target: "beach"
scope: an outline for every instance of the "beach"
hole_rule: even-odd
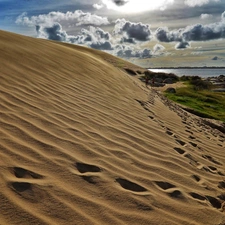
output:
[[[0,141],[0,225],[33,224],[63,224],[67,225],[82,224],[130,224],[163,225],[167,224],[186,225],[225,225],[224,203],[225,199],[225,134],[207,123],[203,119],[185,111],[179,106],[163,97],[159,91],[148,87],[135,76],[129,75],[120,65],[137,70],[142,70],[136,66],[99,51],[78,46],[28,37],[0,31]]]

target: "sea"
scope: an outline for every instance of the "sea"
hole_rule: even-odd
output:
[[[166,68],[167,69],[161,68],[158,69],[156,68],[152,69],[149,69],[150,71],[157,72],[172,73],[180,77],[184,75],[189,76],[198,76],[203,78],[212,77],[216,77],[221,75],[225,75],[225,68],[168,68],[170,69]]]

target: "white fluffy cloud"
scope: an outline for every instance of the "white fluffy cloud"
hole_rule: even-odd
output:
[[[211,14],[201,14],[200,18],[203,20],[212,18],[214,16]]]
[[[133,39],[139,41],[146,41],[150,40],[151,36],[151,32],[150,27],[148,24],[138,23],[133,23],[124,19],[117,19],[115,22],[114,34],[120,34],[127,39]]]
[[[93,4],[93,7],[98,10],[104,7],[102,4]]]
[[[77,10],[73,12],[68,11],[67,13],[57,12],[54,11],[47,14],[40,14],[42,15],[28,17],[26,13],[21,14],[17,19],[15,23],[30,26],[34,26],[42,24],[46,24],[51,25],[56,22],[66,21],[68,22],[72,22],[76,23],[77,26],[84,25],[94,25],[98,26],[103,25],[108,25],[109,23],[108,19],[106,17],[102,17],[94,14],[89,13],[85,13],[81,10]]]

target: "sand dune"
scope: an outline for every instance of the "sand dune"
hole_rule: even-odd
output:
[[[135,76],[131,76],[121,70],[121,65],[135,68],[135,66],[103,53],[90,49],[21,36],[1,31],[0,36],[0,192],[0,224],[101,224],[146,224],[150,225],[169,224],[201,224],[220,225],[225,224],[224,202],[225,198],[225,134],[206,125],[202,119],[184,111],[178,106],[166,100],[157,91],[147,88]]]

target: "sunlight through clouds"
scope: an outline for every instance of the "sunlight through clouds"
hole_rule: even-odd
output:
[[[155,1],[143,0],[102,0],[102,3],[109,9],[110,9],[122,12],[129,13],[143,12],[149,10],[154,10],[158,9],[162,10],[166,9],[167,6],[174,3],[174,0],[159,0]]]

